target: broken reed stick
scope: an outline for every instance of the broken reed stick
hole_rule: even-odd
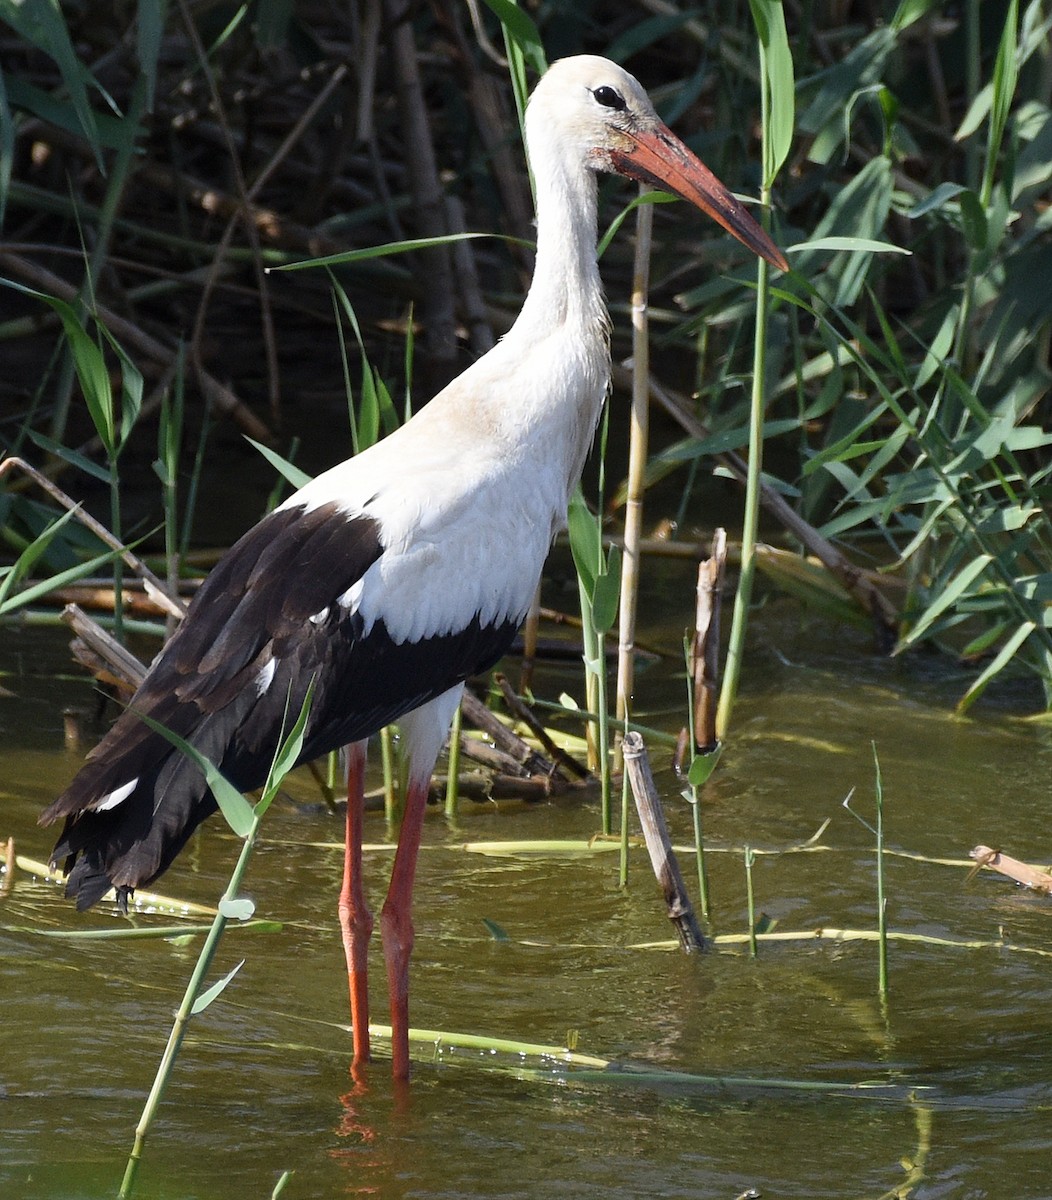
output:
[[[675,925],[684,953],[706,950],[706,944],[693,910],[670,840],[661,805],[654,782],[642,736],[637,731],[630,731],[624,737],[622,746],[625,768],[639,814],[643,833],[654,872],[665,897],[669,919]]]
[[[699,564],[697,582],[695,632],[691,650],[691,667],[693,680],[695,749],[704,755],[714,751],[718,743],[716,731],[716,717],[718,702],[719,680],[720,618],[727,554],[727,535],[722,527],[714,532],[710,557]]]
[[[73,646],[74,657],[98,679],[130,694],[137,690],[146,675],[146,668],[142,662],[75,604],[69,604],[63,609],[62,620],[69,626],[76,636]]]
[[[16,861],[14,837],[9,837],[3,851],[4,868],[0,883],[0,898],[5,896],[12,890],[14,879],[14,870]]]
[[[552,767],[551,763],[533,749],[502,722],[470,691],[465,690],[462,701],[462,707],[465,718],[493,740],[495,748],[519,765],[526,775],[550,775]]]

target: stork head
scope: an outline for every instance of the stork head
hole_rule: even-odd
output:
[[[648,96],[637,80],[621,67],[599,56],[583,55],[563,59],[553,64],[534,90],[527,111],[527,135],[532,153],[537,147],[558,144],[578,156],[590,169],[613,172],[674,194],[698,207],[764,260],[785,271],[789,267],[782,253],[736,198],[659,118]]]

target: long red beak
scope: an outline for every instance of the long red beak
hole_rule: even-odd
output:
[[[669,191],[699,208],[755,253],[777,268],[786,271],[790,268],[783,254],[743,206],[671,130],[660,123],[656,129],[643,132],[623,131],[633,144],[629,149],[614,149],[609,152],[612,167],[620,174],[662,190]]]

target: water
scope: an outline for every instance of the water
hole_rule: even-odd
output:
[[[471,1051],[418,1056],[409,1091],[394,1087],[381,1060],[360,1089],[350,1081],[345,978],[335,919],[342,823],[313,806],[309,780],[295,780],[292,801],[273,807],[246,884],[260,915],[283,921],[280,934],[229,933],[213,974],[246,960],[234,983],[194,1024],[147,1146],[137,1195],[162,1198],[268,1197],[282,1171],[294,1171],[284,1197],[735,1197],[753,1187],[765,1197],[878,1197],[913,1182],[913,1197],[1052,1197],[1052,958],[1003,949],[892,943],[890,1005],[880,1009],[875,944],[813,940],[765,944],[754,961],[739,947],[691,960],[673,950],[632,948],[672,937],[643,852],[633,851],[630,891],[617,890],[615,856],[490,857],[463,851],[468,840],[591,837],[599,821],[594,797],[565,797],[546,805],[465,805],[457,829],[430,812],[419,871],[412,1005],[413,1026],[554,1044],[576,1035],[579,1050],[618,1062],[620,1070],[577,1075],[549,1064]],[[772,602],[758,614],[745,689],[728,753],[704,803],[716,933],[742,933],[747,925],[742,846],[770,850],[799,845],[831,818],[817,851],[760,856],[755,869],[756,904],[785,930],[874,927],[873,837],[840,803],[854,786],[853,808],[872,818],[875,742],[884,783],[888,845],[916,854],[962,860],[978,841],[1035,862],[1046,858],[1052,726],[1020,717],[1028,696],[1007,693],[966,723],[947,715],[963,681],[939,660],[880,661],[867,656],[864,636],[809,619],[789,603]],[[6,1196],[90,1199],[114,1195],[171,1019],[200,943],[48,939],[40,932],[122,927],[107,910],[77,916],[55,887],[21,873],[0,906],[0,1182]],[[30,857],[45,858],[53,840],[35,816],[73,771],[77,757],[61,749],[61,707],[90,704],[90,687],[70,672],[63,634],[5,630],[0,641],[0,783],[0,833]],[[1052,953],[1052,903],[986,873],[966,885],[966,868],[894,856],[887,862],[890,928],[958,940],[1007,941]],[[219,895],[237,851],[234,839],[214,819],[158,886],[167,893],[209,904]],[[673,730],[679,723],[681,687],[673,661],[650,669],[640,683],[644,720]],[[690,816],[660,750],[654,762],[676,841],[690,840]],[[391,853],[367,853],[370,898],[380,906]],[[668,567],[660,590],[690,600],[690,580]],[[385,1021],[381,960],[374,956],[373,1017]],[[836,1089],[866,1079],[892,1085],[879,1096]],[[646,637],[674,647],[678,613]],[[569,672],[543,681],[542,695],[578,685]],[[776,1079],[829,1085],[827,1092],[772,1086]],[[380,814],[370,817],[367,839],[385,840]],[[494,940],[483,920],[498,923],[509,940]]]

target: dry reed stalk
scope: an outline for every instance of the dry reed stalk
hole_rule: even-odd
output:
[[[649,339],[648,302],[653,216],[653,204],[643,203],[637,208],[637,230],[631,302],[633,356],[629,456],[620,596],[618,667],[616,687],[616,718],[622,725],[627,717],[634,688],[634,643],[636,626],[643,511],[649,443]],[[614,771],[620,767],[618,750],[615,754]],[[649,189],[641,185],[641,197]]]
[[[200,364],[200,350],[212,293],[236,227],[239,223],[245,230],[253,251],[252,258],[259,298],[261,321],[267,367],[268,393],[271,418],[275,425],[281,425],[279,366],[273,316],[257,225],[252,214],[252,205],[270,177],[302,137],[346,74],[347,68],[342,64],[335,69],[329,79],[294,123],[292,128],[256,176],[251,186],[247,186],[236,145],[204,46],[189,11],[187,0],[179,0],[180,10],[191,42],[211,94],[213,107],[223,135],[239,201],[236,212],[231,216],[217,246],[199,304],[190,344],[190,359]]]
[[[515,125],[515,115],[509,108],[501,84],[493,74],[482,68],[457,19],[450,15],[443,24],[454,47],[458,72],[465,79],[464,90],[475,120],[475,127],[499,196],[502,216],[507,230],[516,238],[531,243],[535,233],[529,183],[523,168],[521,145],[508,137],[508,130]],[[506,72],[508,68],[507,60],[497,53],[486,36],[474,6],[472,10],[472,22],[477,45]],[[521,282],[524,289],[528,287],[532,274],[534,254],[530,246],[518,244],[510,247],[523,271]]]
[[[465,321],[473,354],[480,356],[492,348],[496,340],[489,320],[487,308],[481,288],[475,258],[475,249],[471,242],[464,240],[453,243],[450,249],[463,304]],[[448,195],[445,199],[446,221],[451,234],[463,234],[468,231],[463,203],[458,196]]]
[[[405,145],[404,157],[409,173],[409,183],[419,237],[442,237],[448,234],[445,217],[444,197],[418,62],[412,21],[413,9],[398,0],[384,0],[390,59],[392,65]],[[433,383],[444,383],[452,373],[456,352],[455,294],[451,258],[446,246],[435,246],[421,253],[420,260],[426,267],[428,285],[422,294],[423,322],[426,329],[429,354],[433,367]]]
[[[233,177],[240,202],[237,215],[231,218],[218,244],[200,300],[189,347],[189,359],[199,366],[202,361],[200,351],[212,292],[226,255],[236,222],[243,225],[252,248],[252,257],[259,297],[261,321],[264,343],[271,419],[276,426],[280,425],[280,387],[273,320],[257,228],[249,216],[242,220],[242,213],[247,213],[250,198],[237,150],[209,58],[189,9],[188,0],[177,0],[185,29],[210,94],[213,110],[222,132],[228,155],[228,165]]]
[[[717,747],[716,722],[719,688],[720,617],[727,553],[726,530],[718,527],[713,536],[711,556],[699,564],[697,584],[695,630],[691,653],[694,706],[694,732],[696,749],[707,755]]]
[[[697,922],[668,833],[660,801],[650,768],[642,736],[633,730],[625,735],[622,746],[625,769],[635,800],[653,870],[665,897],[669,918],[676,928],[684,953],[706,950],[705,941]]]
[[[105,664],[118,686],[131,691],[136,690],[145,678],[146,668],[136,656],[74,604],[68,604],[63,611],[62,619],[72,630],[79,641],[95,660]],[[91,661],[85,662],[75,642],[74,647],[75,656],[81,661],[97,676],[98,671]]]
[[[553,770],[553,764],[536,751],[502,722],[470,691],[466,690],[462,702],[464,717],[473,725],[488,735],[493,741],[496,747],[520,767],[528,775],[549,776]]]

